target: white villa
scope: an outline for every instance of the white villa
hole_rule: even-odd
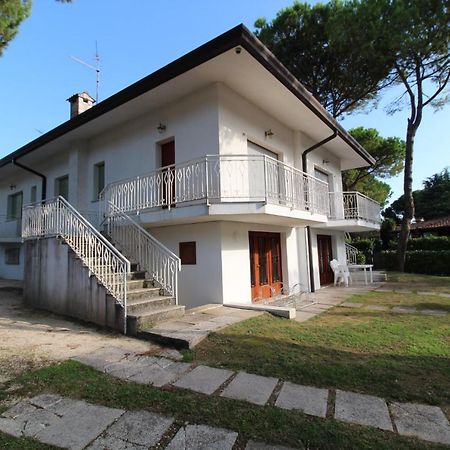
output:
[[[298,286],[311,292],[333,281],[329,260],[346,261],[345,232],[379,229],[380,205],[358,192],[342,192],[341,170],[371,165],[375,160],[329,114],[248,29],[241,24],[96,105],[86,92],[70,97],[71,119],[0,160],[0,278],[24,279],[24,298],[31,305],[120,329],[127,326],[132,334],[158,319],[175,316],[192,307],[212,303],[249,303],[288,292]]]

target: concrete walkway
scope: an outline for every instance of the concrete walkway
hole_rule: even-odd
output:
[[[169,450],[232,450],[239,434],[229,430],[203,425],[188,424],[181,426],[175,422],[174,418],[146,411],[127,411],[95,405],[54,395],[41,395],[20,402],[0,416],[0,431],[16,437],[31,437],[43,443],[72,450],[146,450],[150,448],[165,448]],[[273,450],[291,450],[287,448],[248,441],[245,450],[269,448]]]
[[[189,390],[206,395],[214,395],[248,402],[261,406],[266,405],[269,401],[277,407],[288,410],[297,410],[307,414],[325,419],[332,418],[346,422],[373,427],[397,433],[404,436],[411,436],[427,441],[450,445],[450,425],[447,418],[439,407],[412,403],[388,402],[380,397],[338,390],[336,392],[326,389],[283,382],[275,378],[216,368],[201,365],[197,366],[179,361],[181,355],[173,351],[164,357],[150,357],[127,353],[120,349],[105,348],[94,353],[75,359],[96,369],[125,380],[161,387],[166,385]]]

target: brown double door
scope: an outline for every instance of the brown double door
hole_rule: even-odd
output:
[[[251,293],[253,302],[280,294],[282,289],[281,252],[280,237],[280,233],[249,232],[250,256],[251,280]]]
[[[169,202],[173,206],[175,206],[175,171],[173,166],[175,163],[175,141],[171,141],[161,145],[161,167],[171,166],[163,172],[162,198],[164,206],[162,206],[168,208]]]
[[[332,245],[331,236],[323,235],[318,235],[317,238],[319,264],[320,284],[324,285],[332,283],[334,279],[334,275],[329,263],[333,259],[332,252]]]

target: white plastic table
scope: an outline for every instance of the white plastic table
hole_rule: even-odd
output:
[[[348,266],[350,271],[351,270],[363,270],[364,272],[364,278],[366,286],[368,284],[367,275],[367,271],[369,271],[370,281],[370,283],[373,283],[373,273],[372,268],[373,270],[373,265],[371,264],[353,264]]]

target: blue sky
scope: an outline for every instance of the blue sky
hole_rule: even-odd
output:
[[[286,0],[228,0],[223,2],[200,0],[183,1],[175,0],[76,0],[71,4],[61,4],[51,0],[34,0],[32,15],[21,27],[19,34],[0,59],[0,92],[2,103],[2,119],[0,123],[0,158],[66,120],[69,114],[69,105],[65,100],[74,93],[85,90],[95,94],[95,73],[70,59],[71,54],[93,65],[96,39],[101,59],[101,77],[100,100],[104,99],[180,56],[241,22],[253,29],[254,20],[262,16],[272,18],[278,10],[293,3]],[[414,187],[419,188],[423,179],[450,165],[450,105],[437,113],[427,110],[416,140],[414,168]],[[395,94],[386,92],[378,110],[346,117],[343,122],[346,129],[360,125],[377,128],[383,136],[405,136],[407,110],[388,117],[383,108]],[[389,180],[394,191],[393,200],[402,193],[402,177]]]

